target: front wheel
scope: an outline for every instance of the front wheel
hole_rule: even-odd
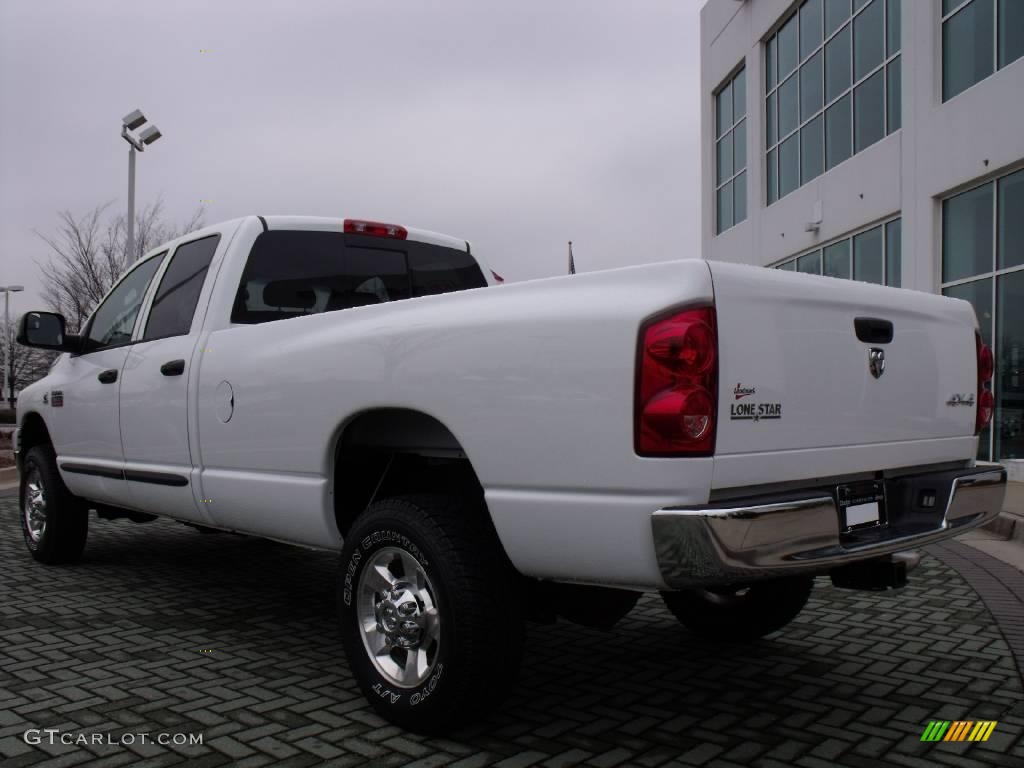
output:
[[[356,520],[345,539],[341,561],[339,598],[342,638],[350,666],[365,696],[383,717],[411,731],[436,732],[481,715],[507,695],[520,663],[524,632],[521,598],[514,576],[483,510],[438,495],[386,499],[373,504]]]
[[[813,585],[813,576],[793,576],[744,585],[735,585],[662,593],[665,604],[680,622],[693,633],[705,638],[720,641],[750,641],[780,629],[785,626],[797,616],[808,601]]]
[[[85,546],[88,528],[88,508],[68,490],[60,476],[53,447],[46,445],[38,445],[27,451],[22,468],[20,488],[20,502],[22,531],[27,548],[36,560],[48,564],[70,563],[78,559]]]

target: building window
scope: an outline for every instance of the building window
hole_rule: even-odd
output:
[[[860,151],[900,128],[900,0],[804,0],[765,43],[765,129],[767,200],[769,205]]]
[[[1018,0],[942,0],[942,57],[943,101],[948,100],[1024,55],[1024,4]]]
[[[942,240],[942,294],[968,300],[974,306],[983,340],[994,350],[997,364],[993,382],[996,407],[993,423],[981,435],[978,458],[985,460],[1024,459],[1024,169],[943,200]]]
[[[715,148],[716,178],[716,233],[720,233],[745,220],[747,215],[746,105],[745,69],[741,68],[714,94],[715,104],[716,144]]]
[[[849,235],[776,265],[776,268],[839,278],[856,280],[897,287],[901,285],[901,218],[896,218]]]

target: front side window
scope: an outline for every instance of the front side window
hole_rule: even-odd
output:
[[[715,113],[716,135],[715,157],[716,199],[716,233],[720,233],[746,219],[747,212],[746,185],[746,100],[745,69],[740,69],[715,94]]]
[[[978,458],[985,460],[1024,459],[1024,225],[1024,169],[975,187],[944,200],[942,207],[942,294],[966,300],[974,307],[983,341],[995,352],[996,369],[992,384],[996,405],[993,421],[980,436]]]
[[[776,265],[776,268],[796,271],[899,287],[901,282],[901,219],[897,218],[832,242],[821,247]]]
[[[143,340],[148,340],[188,334],[208,269],[220,239],[220,235],[214,235],[177,246],[167,268],[164,273],[150,310]]]
[[[231,317],[232,323],[255,324],[485,286],[486,280],[474,259],[463,251],[412,241],[391,240],[326,231],[273,230],[259,235],[253,246],[238,289]]]
[[[900,98],[900,0],[863,0],[851,4],[850,0],[804,0],[765,43],[765,134],[767,201],[769,205],[901,127]]]
[[[127,274],[97,309],[90,320],[83,349],[85,353],[129,343],[131,339],[137,317],[148,286],[166,253],[164,252],[151,257],[140,263]]]
[[[942,0],[942,81],[943,101],[948,100],[1002,68],[1024,56],[1024,4],[1017,0]]]

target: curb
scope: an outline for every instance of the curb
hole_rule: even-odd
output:
[[[1015,513],[1004,511],[994,519],[980,526],[979,530],[989,531],[1004,540],[1024,543],[1024,516]]]

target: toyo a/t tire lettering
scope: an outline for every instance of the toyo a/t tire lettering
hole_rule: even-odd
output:
[[[506,696],[513,683],[521,658],[524,630],[521,599],[515,575],[499,545],[481,501],[472,502],[441,496],[413,496],[385,499],[372,504],[352,525],[342,550],[338,595],[343,644],[353,673],[369,702],[385,719],[410,730],[433,734],[482,715]]]

